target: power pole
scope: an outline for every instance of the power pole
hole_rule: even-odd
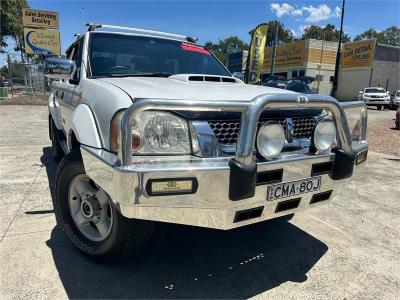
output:
[[[338,48],[336,58],[335,68],[334,77],[332,88],[332,94],[331,92],[332,97],[336,97],[336,94],[338,86],[338,75],[340,62],[341,46],[342,37],[343,31],[344,8],[345,8],[345,0],[342,0],[341,18],[340,29],[339,39],[338,44]]]
[[[11,67],[12,69],[11,59],[9,53],[7,53],[7,57],[8,71],[8,77],[9,77],[8,79],[10,84],[11,90],[11,95],[13,98],[13,84],[12,71]]]
[[[272,58],[271,67],[270,76],[274,75],[274,71],[276,56],[276,48],[278,40],[278,22],[276,19],[274,23],[275,29],[274,27],[275,32],[274,37],[274,41],[272,54]]]

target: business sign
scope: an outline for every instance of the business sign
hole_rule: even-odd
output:
[[[266,38],[268,28],[268,24],[259,24],[253,32],[250,46],[248,62],[247,66],[246,81],[248,83],[255,83],[259,80],[262,70],[262,64],[263,66]]]
[[[61,55],[60,39],[60,35],[59,31],[51,30],[45,30],[28,28],[24,28],[24,32],[25,52],[27,54],[32,54],[55,55]]]
[[[275,67],[285,67],[302,66],[304,61],[305,53],[305,40],[301,40],[295,42],[279,45],[276,48]],[[273,47],[267,47],[265,53],[265,59],[263,67],[265,69],[270,69],[272,62]]]
[[[37,10],[30,9],[26,8],[22,8],[22,15],[23,27],[38,28],[59,29],[59,14],[56,12]]]
[[[344,44],[341,49],[340,66],[343,68],[366,67],[370,66],[373,60],[376,41],[375,39],[369,39],[371,40],[366,40],[349,43]]]

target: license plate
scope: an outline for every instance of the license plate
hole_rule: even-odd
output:
[[[267,189],[267,200],[270,201],[294,196],[302,194],[316,191],[320,190],[321,184],[321,177],[319,176],[317,177],[313,177],[299,180],[295,181],[280,183],[269,185]]]

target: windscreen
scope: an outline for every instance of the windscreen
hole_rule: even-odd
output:
[[[367,88],[369,89],[365,89],[365,93],[386,93],[386,91],[384,89],[380,88]]]
[[[96,77],[119,76],[166,76],[185,73],[230,76],[230,75],[217,59],[205,48],[195,45],[178,41],[158,38],[117,34],[101,33],[92,33],[90,43],[90,53],[89,53],[92,76]]]

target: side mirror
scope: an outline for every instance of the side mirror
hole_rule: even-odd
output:
[[[51,57],[52,58],[46,58],[44,62],[44,67],[43,71],[45,76],[49,78],[60,79],[68,80],[71,79],[71,76],[75,69],[75,65],[74,61],[68,59]]]
[[[237,78],[241,80],[243,80],[243,76],[242,72],[234,72],[232,73],[233,77]]]
[[[364,92],[363,91],[359,91],[359,94],[363,94]]]

